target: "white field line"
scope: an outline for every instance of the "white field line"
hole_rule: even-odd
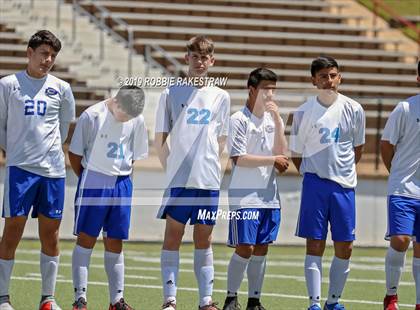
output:
[[[299,299],[303,300],[307,300],[306,296],[293,295],[272,293],[262,293],[263,296],[279,298]],[[367,304],[374,305],[382,305],[382,302],[375,301],[359,300],[355,300],[341,299],[342,302],[347,303]],[[152,289],[156,289],[161,290],[162,288],[161,286],[155,285],[128,284],[125,284],[125,287],[139,288]],[[16,277],[12,277],[13,280],[28,281],[41,281],[41,278]],[[89,285],[108,286],[108,282],[89,281]],[[199,290],[195,288],[185,287],[178,287],[178,290],[183,291],[191,291],[196,292]],[[68,283],[72,284],[72,280],[57,279],[57,282],[62,283]],[[399,304],[400,308],[401,307],[413,308],[415,306],[411,304]],[[215,289],[214,288],[213,292],[222,293],[226,293],[225,290]],[[248,294],[244,291],[240,291],[239,294]]]
[[[270,273],[266,273],[265,278],[280,279],[284,279],[295,280],[299,282],[304,282],[305,278],[302,276],[287,275],[283,274]],[[362,283],[384,285],[385,281],[381,279],[375,279],[353,278],[348,278],[346,282],[358,283]],[[125,270],[138,271],[155,271],[159,272],[161,271],[160,267],[149,267],[129,266],[125,266]],[[18,260],[14,261],[19,264],[34,265],[39,265],[39,261]],[[217,272],[216,270],[215,275],[217,276],[216,279],[222,280],[226,280],[226,272]],[[400,281],[400,286],[414,286],[414,282]],[[90,264],[90,268],[103,269],[103,265],[97,264]],[[180,268],[178,272],[187,273],[193,273],[193,270],[189,269],[184,269]],[[133,277],[131,278],[147,279],[147,277],[126,275],[127,278]],[[71,263],[60,263],[60,267],[71,267]],[[322,279],[323,283],[329,283],[329,278],[325,277]],[[150,277],[150,280],[155,280],[160,279],[159,277]]]

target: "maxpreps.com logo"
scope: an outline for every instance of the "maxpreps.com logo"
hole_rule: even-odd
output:
[[[51,97],[52,97],[58,94],[58,91],[51,87],[47,87],[49,88],[46,88],[45,93],[46,96]]]

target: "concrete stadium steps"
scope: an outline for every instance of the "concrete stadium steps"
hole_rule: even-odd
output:
[[[168,2],[174,3],[185,4],[215,5],[231,6],[238,7],[253,7],[258,6],[259,8],[282,9],[308,10],[313,11],[322,11],[328,9],[331,5],[328,3],[323,1],[305,0],[307,1],[301,0],[297,1],[293,0],[169,0]],[[145,0],[144,2],[157,2],[154,0]],[[341,5],[335,5],[338,7],[342,7],[346,4],[339,4]],[[126,0],[115,0],[118,1],[128,1]]]
[[[290,57],[291,54],[295,57],[308,58],[312,59],[322,54],[330,55],[340,60],[344,59],[355,60],[381,61],[396,62],[404,62],[407,58],[411,63],[416,60],[416,53],[406,53],[373,49],[341,48],[332,48],[316,46],[285,45],[236,43],[226,42],[216,42],[215,47],[217,54],[251,55],[260,56],[277,56]],[[185,40],[176,40],[139,38],[135,42],[135,46],[140,53],[144,53],[144,45],[157,45],[170,52],[181,52],[185,53]]]
[[[181,27],[221,29],[232,30],[230,29],[243,30],[247,30],[251,29],[257,31],[274,31],[296,33],[304,32],[307,33],[322,33],[346,35],[366,35],[369,29],[366,27],[356,27],[343,24],[329,24],[310,22],[282,21],[272,20],[266,20],[246,18],[232,18],[227,22],[225,17],[193,16],[185,15],[138,13],[120,12],[114,12],[112,16],[123,20],[130,25],[151,25],[158,26]]]
[[[186,14],[193,16],[208,16],[234,18],[247,18],[284,20],[293,21],[315,22],[334,23],[341,23],[349,19],[360,20],[361,16],[351,15],[342,16],[314,10],[285,9],[261,8],[256,2],[252,7],[230,6],[227,11],[226,6],[214,4],[210,5],[175,3],[168,1],[131,1],[95,0],[95,4],[105,7],[113,12],[126,12],[181,15]],[[79,3],[92,10],[94,10],[91,0],[79,0]]]

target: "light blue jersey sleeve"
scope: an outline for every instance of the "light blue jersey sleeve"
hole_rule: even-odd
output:
[[[162,93],[160,97],[159,103],[157,108],[155,126],[155,132],[158,133],[169,132],[171,128],[170,123],[170,112],[167,100],[168,96],[167,89],[165,89]]]
[[[361,108],[357,110],[356,109],[354,133],[353,146],[356,147],[365,144],[365,129],[366,125],[365,116],[364,110]]]
[[[134,136],[134,143],[133,160],[137,160],[144,159],[148,157],[148,138],[147,129],[143,118],[142,116],[138,123]]]
[[[246,135],[247,125],[245,121],[239,118],[231,117],[230,120],[230,127],[228,141],[228,147],[231,157],[241,156],[247,154],[247,142]]]
[[[304,142],[302,139],[302,135],[299,135],[299,132],[304,114],[304,111],[299,110],[294,112],[293,117],[293,122],[292,122],[290,138],[289,145],[289,149],[294,152],[300,154],[302,154],[304,149]]]
[[[382,136],[382,140],[389,141],[393,145],[397,145],[400,140],[404,135],[405,123],[404,111],[404,107],[401,101],[397,106],[391,113],[386,123]]]
[[[222,107],[221,114],[222,112],[221,127],[219,132],[219,136],[228,136],[229,131],[230,117],[230,98],[228,94],[227,93],[224,99],[221,104],[222,104]]]
[[[7,93],[8,91],[7,86],[4,82],[4,79],[0,79],[0,148],[1,148],[6,151],[7,133],[7,117],[8,113],[7,100]]]
[[[90,117],[86,112],[82,113],[77,122],[72,138],[69,149],[71,153],[81,156],[85,156],[88,148],[89,142],[91,123]]]
[[[67,138],[69,126],[71,122],[75,119],[75,100],[73,94],[69,85],[66,85],[64,90],[60,107],[59,116],[60,126],[61,142],[64,143]]]

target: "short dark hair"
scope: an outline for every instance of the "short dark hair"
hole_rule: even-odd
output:
[[[337,62],[333,57],[327,56],[321,56],[312,61],[311,68],[311,73],[312,77],[315,77],[316,73],[323,69],[328,68],[337,68],[338,71],[339,69],[339,67]]]
[[[199,35],[191,38],[186,45],[188,54],[189,53],[194,52],[196,52],[202,55],[213,55],[214,51],[214,43],[211,38],[208,37],[203,35]]]
[[[54,51],[58,53],[61,49],[61,43],[59,39],[51,32],[47,30],[41,30],[32,35],[28,43],[28,47],[30,47],[34,50],[40,46],[40,45],[45,44],[51,46],[54,50]]]
[[[123,85],[118,91],[115,97],[119,104],[122,110],[129,115],[133,117],[136,117],[142,113],[144,108],[145,100],[145,95],[144,91],[140,88],[134,85]]]
[[[268,69],[260,67],[252,71],[249,76],[247,83],[247,87],[249,88],[251,86],[255,88],[257,88],[261,81],[270,81],[277,82],[278,79],[276,74],[272,71]]]

